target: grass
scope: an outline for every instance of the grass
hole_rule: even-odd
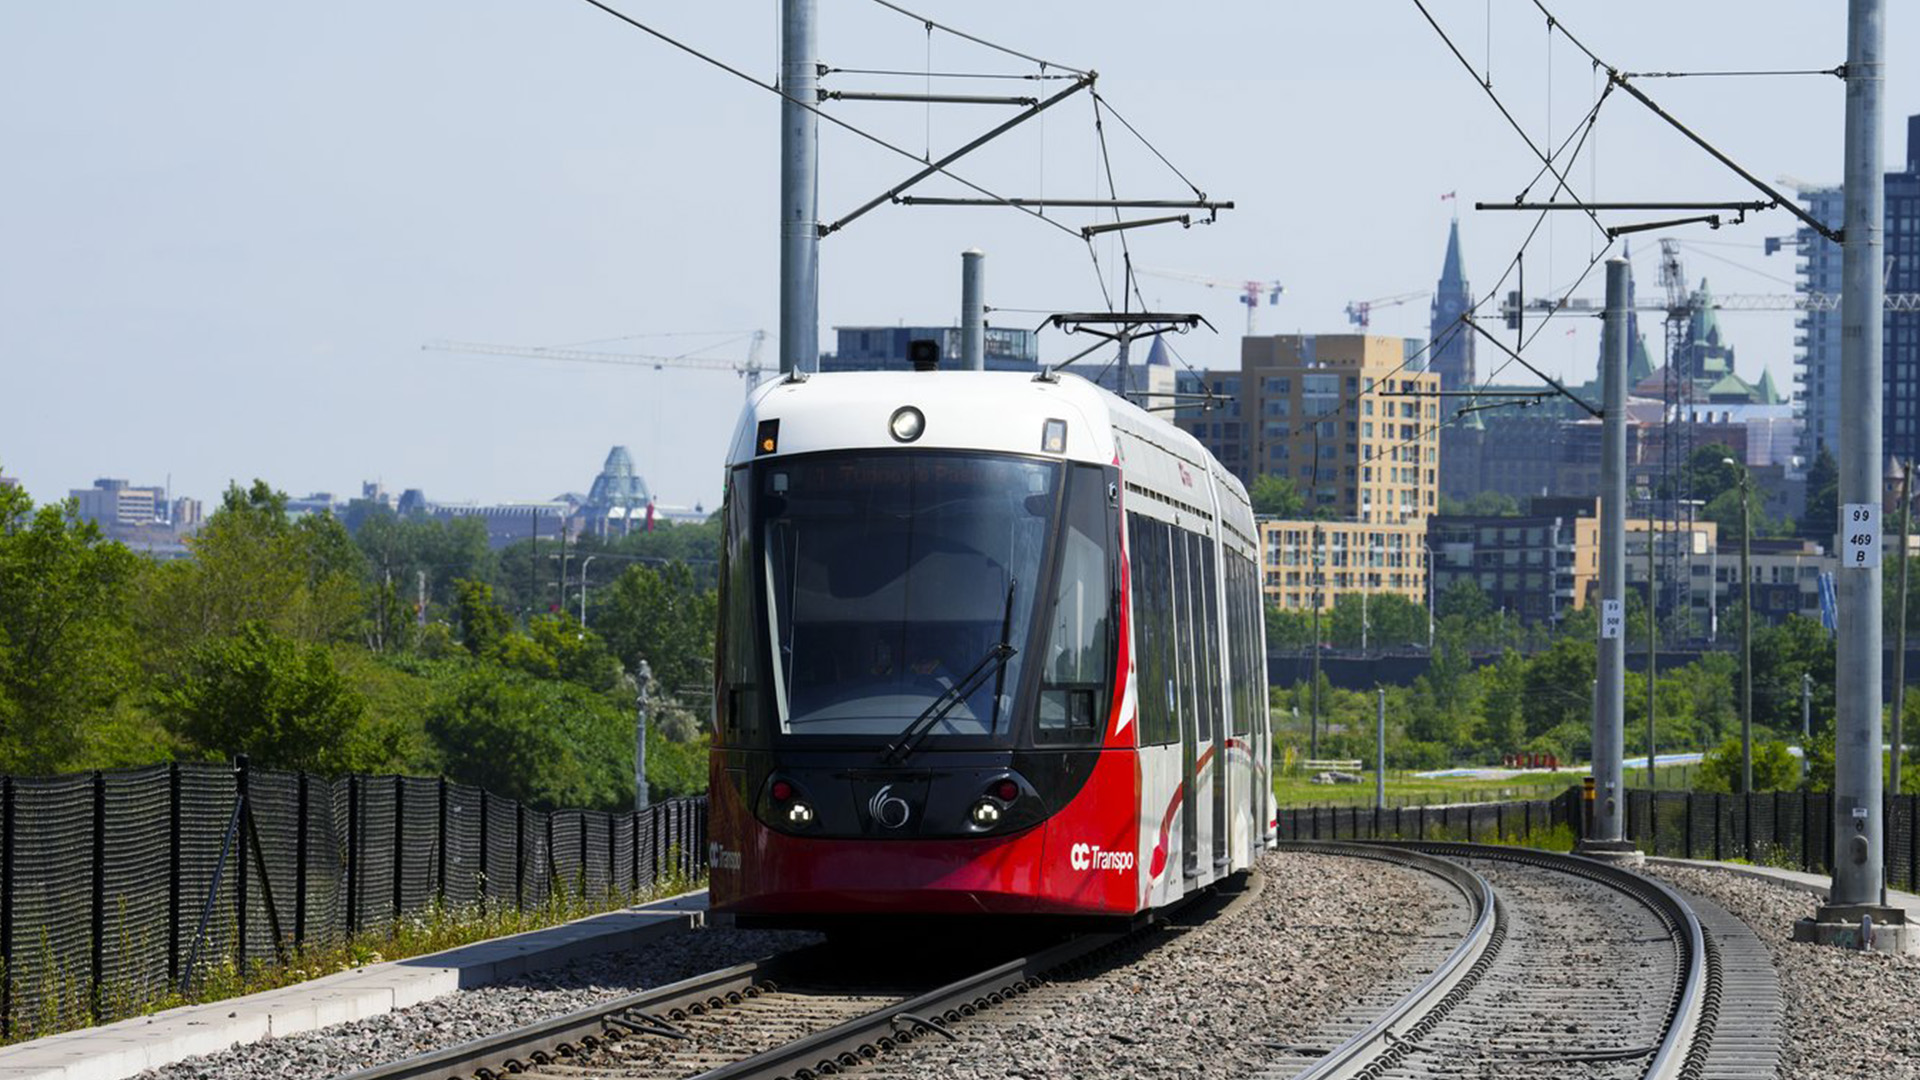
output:
[[[386,925],[341,939],[288,950],[283,960],[250,960],[243,969],[230,955],[202,961],[186,994],[151,978],[110,979],[100,987],[102,1022],[141,1016],[184,1005],[208,1003],[280,988],[381,962],[404,959],[546,927],[683,893],[703,885],[705,876],[680,874],[676,856],[654,885],[635,894],[622,890],[590,897],[576,883],[558,883],[544,903],[523,909],[492,901],[456,906],[435,905]],[[17,1007],[10,1042],[15,1043],[93,1025],[91,989],[84,975],[77,976],[56,962],[49,943],[42,941],[39,950],[38,976],[28,985],[15,987]],[[151,966],[152,951],[122,940],[108,969],[137,970]]]
[[[1563,769],[1558,772],[1527,772],[1502,780],[1421,777],[1389,769],[1385,786],[1388,807],[1524,800],[1550,798],[1580,784],[1583,771]],[[1296,770],[1276,777],[1274,787],[1279,807],[1330,806],[1371,806],[1376,795],[1372,771],[1364,772],[1360,784],[1312,784],[1306,771]],[[1692,778],[1693,766],[1662,766],[1656,771],[1660,789],[1683,789]],[[1629,788],[1645,788],[1647,770],[1628,770],[1625,779]]]

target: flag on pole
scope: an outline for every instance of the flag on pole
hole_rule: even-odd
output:
[[[1439,196],[1441,201],[1455,200],[1457,191],[1450,191]]]

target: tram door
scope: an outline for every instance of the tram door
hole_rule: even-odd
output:
[[[1195,618],[1198,599],[1194,585],[1196,568],[1190,540],[1197,539],[1184,530],[1174,527],[1172,534],[1172,578],[1176,631],[1174,684],[1176,688],[1175,716],[1180,732],[1182,772],[1181,826],[1182,830],[1183,876],[1187,879],[1197,878],[1200,869],[1198,789],[1196,773],[1199,713],[1196,695],[1195,658]]]
[[[1200,542],[1205,608],[1201,621],[1204,627],[1204,664],[1200,667],[1204,680],[1206,734],[1213,757],[1211,792],[1213,858],[1217,874],[1229,864],[1227,819],[1229,793],[1225,706],[1222,696],[1222,664],[1226,643],[1221,630],[1218,575],[1216,564],[1216,541],[1208,537]]]

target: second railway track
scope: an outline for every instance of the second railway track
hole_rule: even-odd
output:
[[[1710,933],[1680,893],[1615,865],[1551,853],[1471,844],[1302,844],[1303,849],[1398,861],[1425,869],[1458,888],[1465,906],[1464,930],[1430,944],[1418,984],[1392,1002],[1358,1002],[1343,1021],[1319,1032],[1321,1046],[1301,1046],[1261,1076],[1299,1080],[1450,1075],[1501,1077],[1709,1078],[1713,1080],[1774,1077],[1777,1067],[1777,992],[1747,961],[1759,943],[1716,916]]]

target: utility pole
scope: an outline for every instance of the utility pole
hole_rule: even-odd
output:
[[[1863,917],[1873,919],[1872,947],[1904,952],[1908,943],[1904,912],[1884,906],[1882,743],[1882,532],[1883,222],[1882,107],[1885,0],[1850,0],[1846,65],[1844,203],[1841,316],[1842,431],[1839,476],[1841,532],[1836,649],[1835,776],[1833,795],[1833,869],[1828,901],[1794,927],[1794,938],[1860,947]]]
[[[1647,640],[1646,647],[1646,739],[1647,785],[1649,789],[1655,789],[1655,737],[1657,662],[1657,599],[1655,549],[1656,523],[1650,516],[1647,525],[1647,579],[1648,583],[1646,617]]]
[[[651,673],[650,664],[643,658],[639,658],[635,670],[636,693],[636,742],[634,771],[635,789],[635,810],[643,810],[647,808],[649,801],[649,789],[646,777],[646,741]]]
[[[1801,682],[1802,753],[1800,757],[1800,777],[1803,787],[1808,776],[1808,768],[1807,761],[1810,739],[1811,701],[1811,686],[1812,682],[1810,673],[1803,672]]]
[[[815,0],[782,0],[781,55],[781,104],[780,273],[780,373],[812,372],[818,367],[818,252],[820,239],[817,192],[818,169],[817,88]]]
[[[1368,644],[1368,591],[1371,587],[1371,582],[1363,579],[1363,587],[1361,593],[1361,625],[1360,646],[1363,653],[1367,652]],[[1367,579],[1371,577],[1370,573],[1366,575]]]
[[[1748,475],[1743,469],[1740,479],[1742,518],[1741,555],[1740,572],[1742,589],[1741,673],[1742,775],[1742,793],[1753,792],[1752,755],[1752,594],[1750,564],[1750,489]]]
[[[1385,743],[1386,731],[1385,718],[1386,708],[1384,688],[1377,688],[1376,771],[1376,809],[1384,809],[1386,804],[1384,786],[1385,764]]]
[[[427,597],[426,574],[424,570],[416,570],[417,583],[416,626],[425,627],[427,619]]]
[[[1316,522],[1313,532],[1312,568],[1313,580],[1312,599],[1313,615],[1312,690],[1310,724],[1310,757],[1318,759],[1318,743],[1320,708],[1320,681],[1321,653],[1320,615],[1321,599],[1321,568],[1322,556],[1320,528]]]
[[[1900,498],[1901,516],[1898,553],[1899,563],[1896,638],[1893,662],[1892,737],[1888,785],[1893,794],[1899,795],[1901,788],[1904,725],[1903,720],[1908,578],[1908,549],[1910,529],[1910,506],[1913,463],[1910,459],[1904,463]]]
[[[587,628],[587,608],[588,568],[591,562],[597,555],[590,554],[584,557],[580,570],[580,596],[579,600],[580,620],[582,629]]]
[[[962,253],[961,321],[961,367],[966,370],[985,371],[984,348],[985,311],[984,296],[984,253],[977,248],[970,248]]]
[[[1622,258],[1607,260],[1603,345],[1603,380],[1600,562],[1599,569],[1602,612],[1597,648],[1594,698],[1592,767],[1596,789],[1591,830],[1581,850],[1624,852],[1632,849],[1623,840],[1622,804],[1624,672],[1624,623],[1626,472],[1625,451],[1628,263]]]

